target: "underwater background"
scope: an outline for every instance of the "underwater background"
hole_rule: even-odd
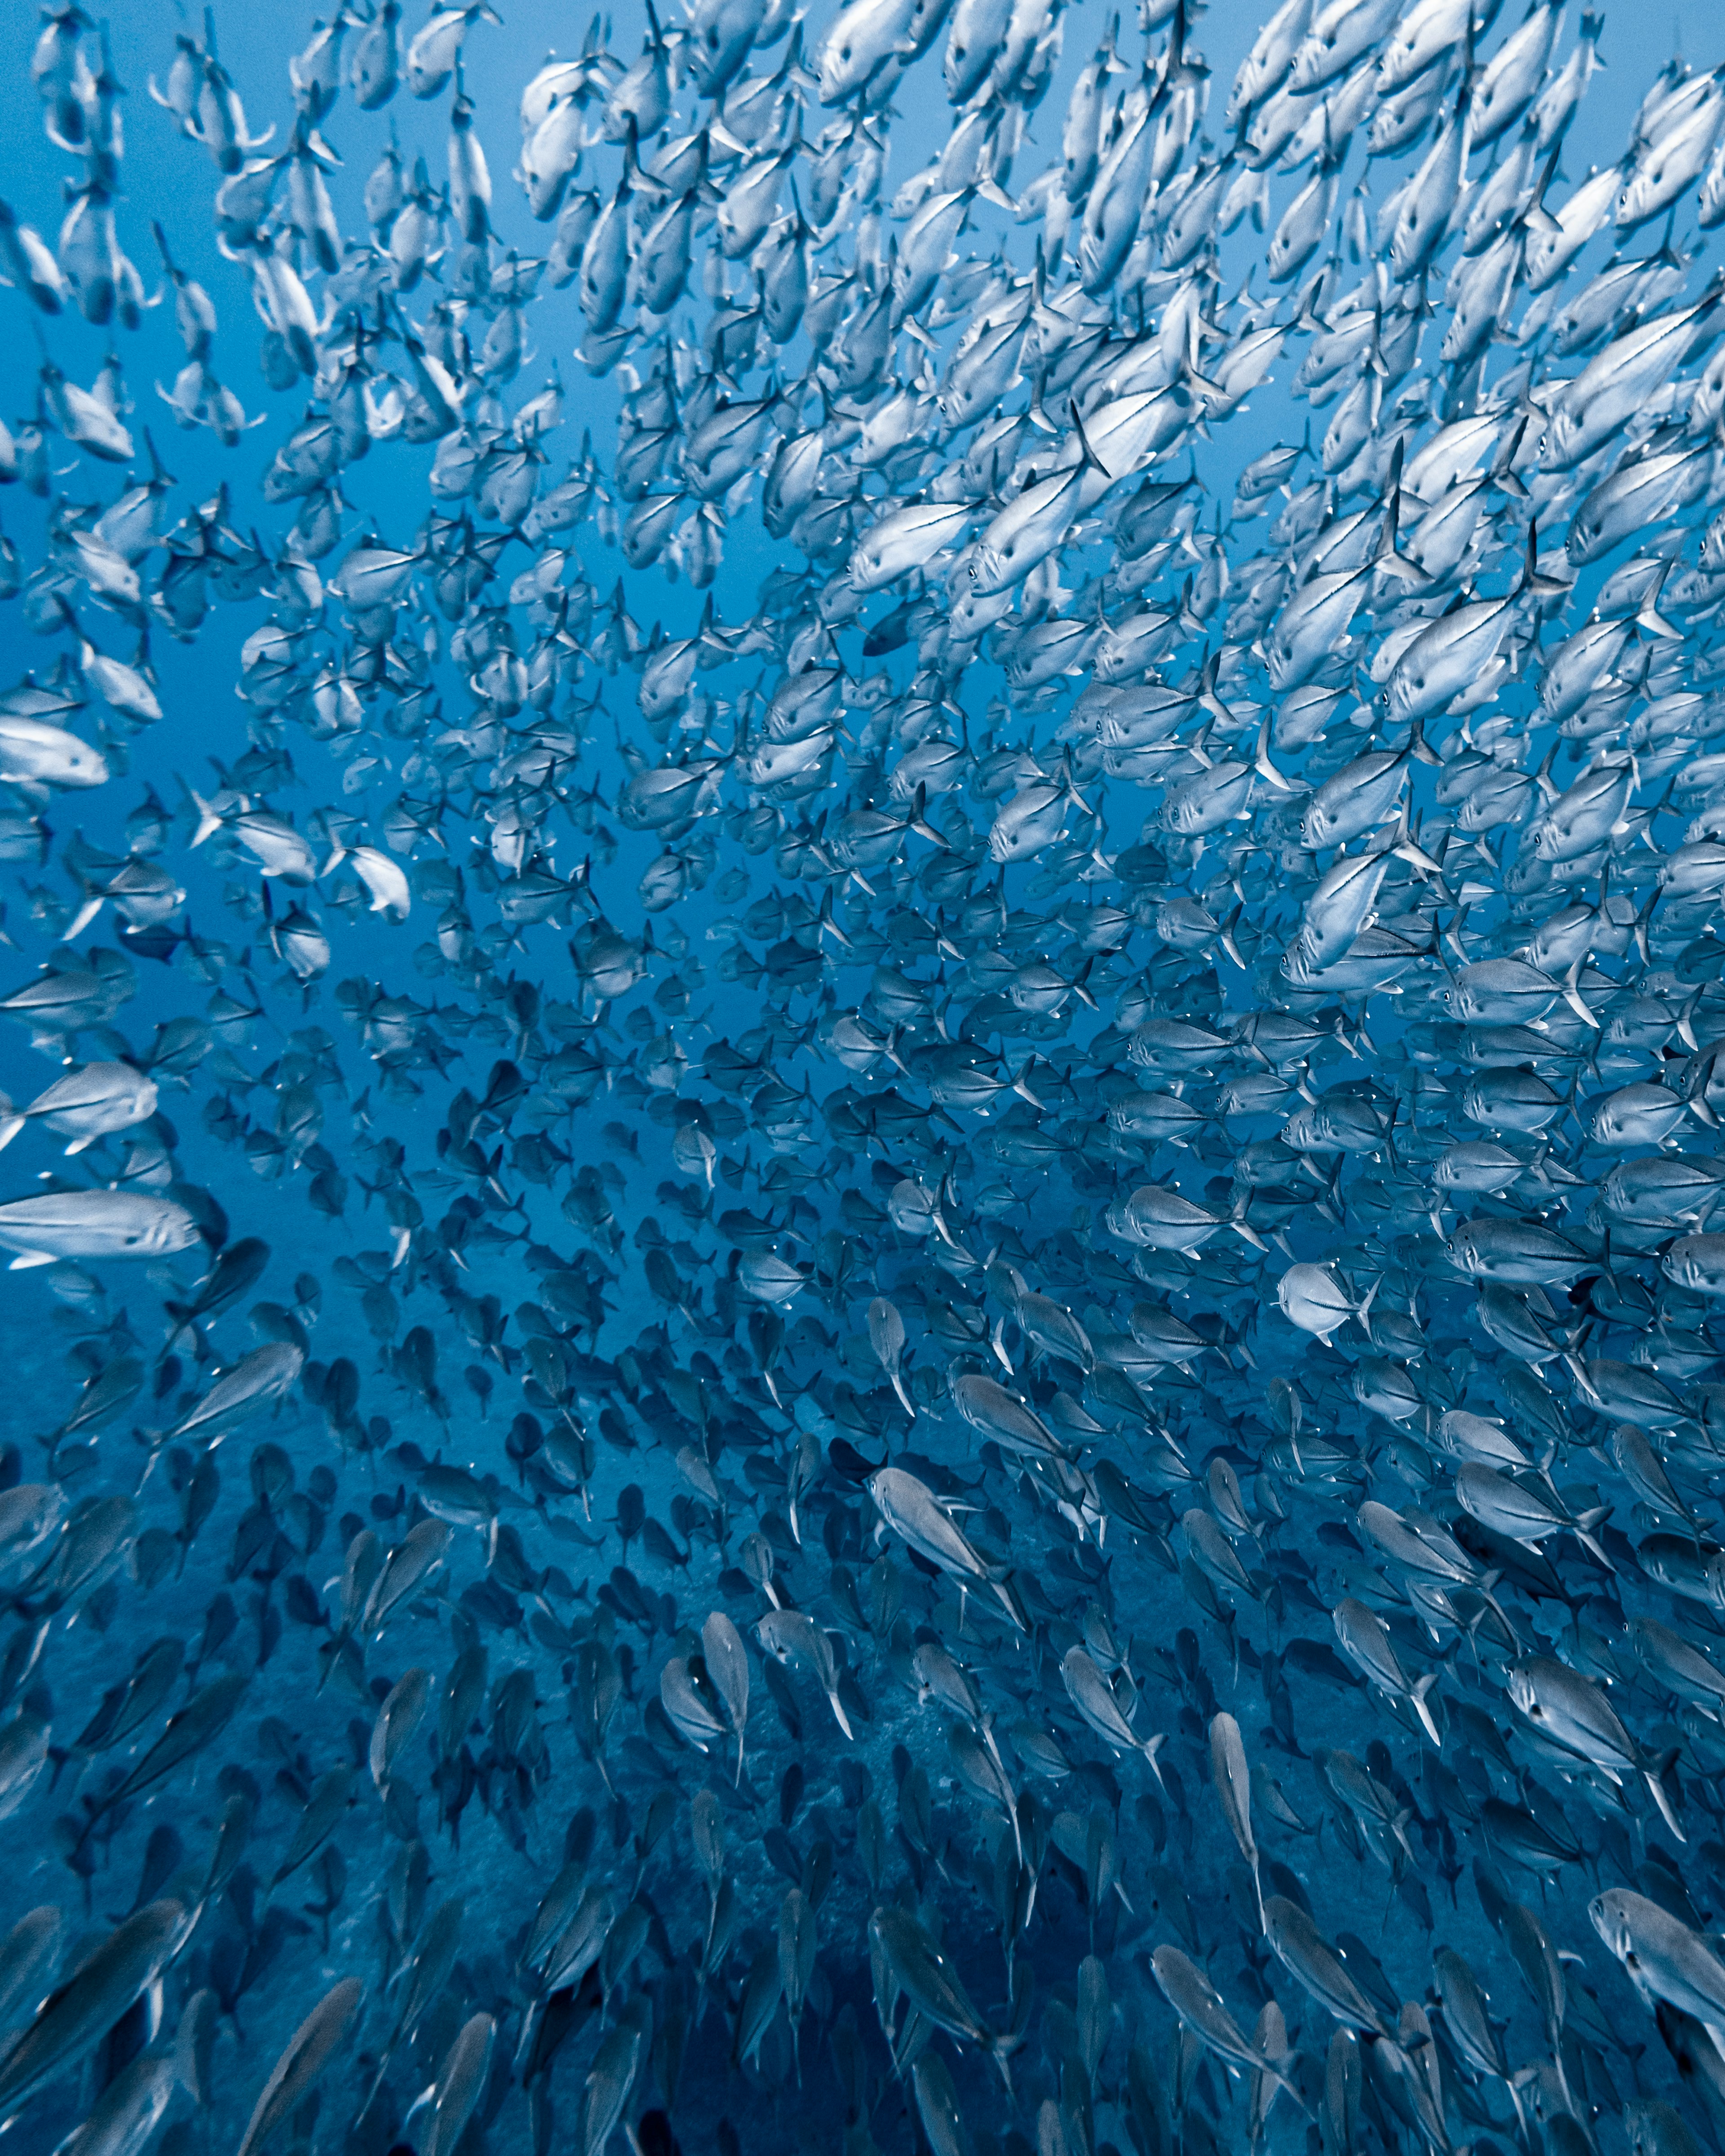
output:
[[[1725,2130],[1725,1534],[1720,1533],[1725,788],[1717,612],[1725,598],[1725,80],[1715,22],[1430,0],[1098,10],[1030,0],[864,0],[803,16],[773,0],[597,15],[382,3],[324,23],[274,12],[15,11],[0,136],[0,1090],[1,1340],[0,2114],[23,2151],[890,2150],[1702,2150]]]

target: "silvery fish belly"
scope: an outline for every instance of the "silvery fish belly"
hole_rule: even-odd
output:
[[[1542,0],[682,0],[572,18],[545,0],[349,0],[325,16],[43,4],[5,27],[18,87],[0,220],[0,2133],[54,2156],[1692,2156],[1725,2133],[1725,45],[1704,8],[1667,59],[1638,22]]]

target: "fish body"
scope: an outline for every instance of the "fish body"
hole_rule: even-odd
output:
[[[15,1250],[13,1270],[66,1260],[156,1259],[196,1246],[200,1236],[192,1215],[175,1202],[126,1190],[88,1190],[12,1200],[0,1205],[0,1245]]]

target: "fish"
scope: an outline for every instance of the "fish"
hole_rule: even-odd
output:
[[[201,1240],[193,1215],[176,1201],[126,1189],[73,1189],[66,1193],[0,1201],[0,1245],[18,1253],[11,1263],[13,1270],[69,1260],[158,1259],[194,1247]]]
[[[75,1973],[45,1996],[0,2065],[0,2101],[9,2119],[44,2080],[94,2045],[105,2029],[155,1982],[185,1938],[188,1913],[182,1902],[168,1897],[151,1903],[110,1929]]]
[[[480,2011],[470,2017],[456,2034],[429,2094],[430,2124],[426,2143],[427,2156],[444,2156],[455,2147],[484,2092],[491,2060],[496,2030],[495,2017]]]
[[[68,1155],[74,1155],[108,1135],[148,1121],[155,1111],[160,1092],[155,1081],[128,1064],[95,1062],[56,1081],[22,1109],[0,1114],[0,1147],[13,1140],[33,1116],[39,1116],[58,1134],[69,1137]]]
[[[219,1373],[204,1398],[192,1406],[158,1441],[191,1437],[208,1446],[220,1442],[235,1424],[280,1399],[299,1377],[305,1359],[304,1350],[293,1340],[272,1342],[251,1351],[229,1368]]]
[[[902,1537],[909,1547],[964,1584],[992,1582],[1000,1592],[1005,1583],[993,1579],[989,1566],[940,1505],[927,1486],[904,1470],[884,1466],[868,1477],[867,1488],[884,1523]]]
[[[1019,2039],[1014,2033],[994,2031],[983,2019],[942,1953],[910,1912],[882,1905],[868,1920],[871,1945],[878,1957],[888,1996],[882,2005],[883,2014],[890,2015],[899,1996],[909,1998],[912,2010],[952,2036],[976,2044],[988,2051],[1003,2070]]]
[[[1669,1828],[1681,1840],[1683,1837],[1661,1780],[1645,1763],[1611,1705],[1592,1680],[1549,1657],[1533,1656],[1515,1665],[1506,1688],[1512,1705],[1558,1747],[1584,1758],[1613,1780],[1639,1767]]]
[[[769,1611],[756,1625],[757,1635],[764,1649],[783,1663],[794,1662],[812,1669],[826,1697],[835,1722],[848,1740],[855,1737],[839,1693],[837,1671],[829,1643],[813,1621],[799,1612],[783,1609]]]
[[[1283,2073],[1239,2029],[1213,1984],[1190,1958],[1176,1947],[1163,1945],[1155,1948],[1150,1958],[1156,1983],[1182,2024],[1191,2030],[1195,2039],[1229,2064],[1266,2074],[1303,2105],[1303,2100]]]
[[[1329,1334],[1341,1324],[1356,1319],[1369,1336],[1369,1311],[1375,1295],[1375,1286],[1356,1304],[1331,1270],[1322,1265],[1308,1264],[1290,1267],[1282,1276],[1277,1288],[1278,1302],[1288,1318],[1302,1330],[1313,1332],[1328,1345]]]
[[[0,714],[0,781],[25,788],[57,787],[82,791],[105,784],[110,773],[105,757],[69,729],[23,715]]]
[[[276,2063],[257,2099],[240,2145],[248,2156],[264,2147],[319,2079],[334,2051],[340,2045],[362,1999],[363,1988],[357,1979],[350,1978],[341,1980],[307,2015]]]
[[[1388,2034],[1382,2015],[1350,1976],[1343,1963],[1324,1942],[1307,1912],[1286,1897],[1272,1896],[1265,1902],[1266,1937],[1283,1967],[1345,2027],[1383,2036]]]
[[[1670,2002],[1712,2026],[1721,2021],[1720,1964],[1695,1933],[1656,1902],[1629,1890],[1614,1887],[1595,1897],[1589,1904],[1589,1916],[1597,1934],[1626,1970],[1639,1991]]]
[[[1080,1645],[1070,1649],[1062,1662],[1061,1677],[1073,1704],[1084,1721],[1108,1744],[1118,1750],[1140,1750],[1160,1780],[1157,1756],[1166,1739],[1162,1735],[1141,1739],[1132,1729],[1103,1675],[1086,1648]]]

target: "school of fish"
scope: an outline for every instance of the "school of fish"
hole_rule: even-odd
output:
[[[1725,67],[1645,59],[1645,23],[1498,0],[1282,0],[1215,82],[1199,45],[1231,11],[1141,0],[1137,19],[1045,0],[702,0],[593,22],[537,66],[487,0],[354,0],[318,23],[43,4],[6,28],[34,146],[0,202],[4,359],[29,403],[0,434],[0,1332],[11,1366],[0,1466],[0,2132],[43,2156],[1194,2156],[1264,2148],[1332,2156],[1697,2156],[1725,2143]],[[1628,140],[1588,163],[1589,86],[1607,58],[1639,98]]]

